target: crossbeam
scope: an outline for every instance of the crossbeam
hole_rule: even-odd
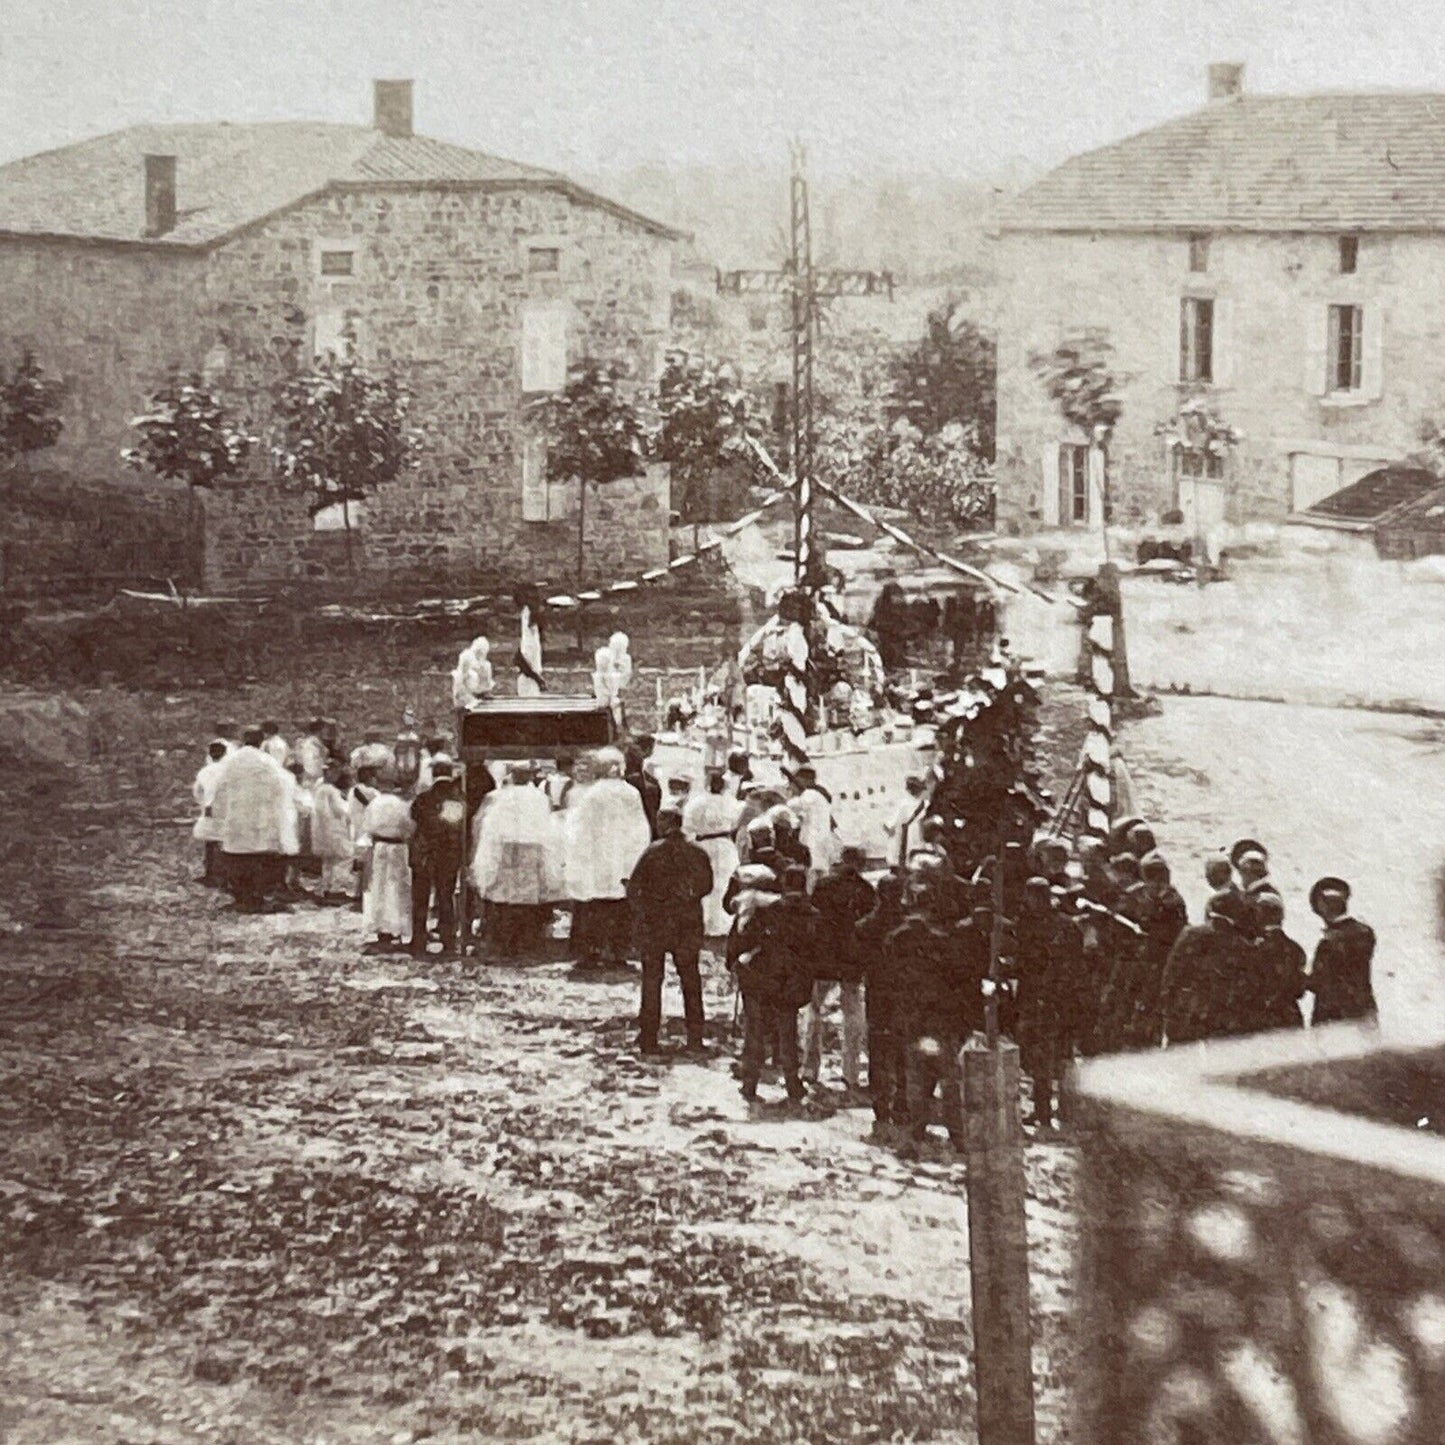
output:
[[[894,298],[895,281],[892,271],[814,269],[813,274],[813,296],[819,300],[852,297],[885,296],[891,302]],[[716,289],[719,294],[736,295],[790,295],[799,285],[797,274],[791,267],[772,270],[736,270],[716,272]]]

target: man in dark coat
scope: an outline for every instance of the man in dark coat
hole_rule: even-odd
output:
[[[1068,1016],[1077,991],[1083,945],[1076,925],[1056,911],[1050,885],[1043,877],[1033,877],[1025,884],[1020,914],[1014,930],[1014,963],[1017,982],[1017,1009],[1015,1035],[1020,1051],[1020,1067],[1032,1078],[1034,1107],[1030,1123],[1045,1129],[1053,1126],[1055,1086],[1061,1079],[1070,1057]]]
[[[914,1142],[926,1140],[934,1099],[941,1086],[943,1119],[955,1148],[962,1149],[964,1140],[959,1057],[968,1023],[977,1006],[968,994],[978,991],[979,981],[972,976],[950,912],[948,891],[934,869],[918,869],[910,885],[910,916],[886,942],[887,962],[899,980],[903,992],[905,1025],[908,1042],[907,1061],[908,1110]]]
[[[1316,996],[1312,1024],[1349,1020],[1377,1021],[1377,1006],[1372,986],[1371,966],[1376,943],[1375,933],[1367,924],[1349,915],[1350,887],[1343,879],[1329,877],[1319,880],[1310,891],[1309,904],[1325,925],[1314,955],[1309,985]]]
[[[1099,1043],[1105,1051],[1157,1048],[1162,1036],[1161,988],[1164,971],[1172,948],[1188,922],[1187,906],[1174,886],[1168,864],[1156,851],[1140,860],[1141,882],[1128,890],[1120,904],[1120,913],[1144,932],[1137,946],[1123,950],[1112,972],[1100,1011]]]
[[[1260,896],[1254,904],[1253,917],[1259,932],[1246,951],[1231,1011],[1235,1032],[1248,1033],[1304,1026],[1299,1001],[1307,985],[1305,951],[1283,931],[1284,905],[1279,895],[1272,891]]]
[[[415,799],[410,808],[414,829],[408,848],[411,877],[412,918],[410,951],[423,956],[427,950],[429,912],[434,897],[444,955],[455,951],[457,944],[456,896],[458,877],[464,862],[466,802],[450,761],[437,761],[432,768],[432,785]]]
[[[753,1103],[768,1052],[776,1040],[788,1098],[800,1103],[806,1092],[798,1070],[797,1013],[811,998],[819,932],[819,915],[806,894],[806,872],[799,867],[785,869],[781,882],[782,893],[776,902],[755,911],[739,933],[737,975],[745,1006],[745,1030],[741,1069],[742,1097]]]
[[[813,888],[812,901],[820,916],[820,941],[812,1000],[804,1018],[804,1079],[817,1082],[822,1062],[822,1012],[832,985],[839,984],[842,1010],[843,1077],[846,1088],[862,1102],[861,1057],[866,1023],[862,990],[863,966],[854,949],[856,924],[872,910],[876,900],[873,886],[862,876],[866,858],[861,848],[846,846],[837,865],[821,877]]]
[[[1161,1005],[1165,1039],[1171,1045],[1199,1041],[1231,1032],[1230,1011],[1245,944],[1230,916],[1230,898],[1222,892],[1211,896],[1204,923],[1183,928],[1167,960],[1161,987]]]
[[[661,787],[655,777],[645,769],[645,758],[651,750],[640,745],[645,741],[639,738],[638,743],[626,748],[624,778],[640,795],[646,817],[655,839],[658,835],[657,826],[658,813],[661,809]],[[649,737],[645,742],[652,743]]]
[[[660,1052],[661,999],[666,957],[670,953],[682,988],[688,1050],[695,1053],[704,1049],[704,1015],[699,956],[703,940],[702,900],[713,890],[712,867],[706,851],[684,838],[681,814],[671,808],[660,810],[657,819],[659,838],[643,852],[628,881],[628,897],[635,915],[642,965],[639,1042],[643,1055]]]
[[[854,926],[853,954],[862,966],[866,986],[865,997],[869,1083],[877,1135],[886,1135],[892,1126],[906,1126],[908,1120],[906,1086],[906,1042],[902,1015],[905,1002],[901,979],[893,966],[894,961],[885,944],[890,934],[905,922],[904,900],[905,880],[900,874],[891,873],[878,880],[875,904],[871,912]]]

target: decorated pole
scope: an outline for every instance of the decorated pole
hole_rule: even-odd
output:
[[[810,225],[804,151],[800,144],[793,145],[790,202],[791,240],[792,425],[791,441],[794,481],[794,588],[790,615],[783,616],[785,669],[780,717],[784,748],[795,767],[806,762],[813,683],[811,660],[815,619],[813,533],[813,448],[812,415],[814,306]]]
[[[1113,727],[1115,617],[1110,610],[1097,610],[1086,622],[1089,672],[1088,730],[1084,746],[1083,780],[1084,834],[1106,842],[1112,825],[1114,812],[1113,756],[1114,750]]]

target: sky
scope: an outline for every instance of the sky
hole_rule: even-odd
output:
[[[1265,92],[1398,88],[1445,90],[1445,35],[1431,0],[1402,0],[1365,10],[1333,0],[1096,0],[1089,7],[1060,0],[647,0],[245,0],[59,0],[23,5],[13,0],[0,31],[0,159],[6,160],[136,122],[310,118],[365,123],[373,77],[414,78],[418,131],[537,164],[590,175],[649,165],[785,165],[788,138],[802,137],[815,170],[849,176],[890,172],[989,180],[1036,169],[1201,105],[1209,60],[1245,61],[1247,89]]]

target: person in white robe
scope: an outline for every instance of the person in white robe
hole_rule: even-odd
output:
[[[352,841],[351,880],[347,888],[356,908],[360,909],[362,905],[363,875],[363,860],[358,844],[363,831],[362,824],[366,808],[379,792],[378,782],[379,768],[367,766],[357,770],[356,779],[347,795],[348,828]]]
[[[798,819],[799,839],[808,850],[810,857],[808,876],[810,887],[838,861],[839,845],[830,800],[818,786],[816,773],[811,765],[803,765],[793,775],[795,794],[788,802],[788,808]]]
[[[653,837],[640,792],[624,778],[625,760],[621,752],[608,747],[593,756],[596,781],[574,786],[564,814],[567,890],[574,904],[573,943],[579,967],[604,966],[624,963],[631,941],[631,913],[625,883]]]
[[[560,899],[564,888],[562,851],[559,832],[546,793],[534,784],[530,767],[518,766],[511,768],[506,781],[487,798],[479,814],[471,873],[472,882],[486,906],[486,915],[493,946],[502,957],[512,957],[525,948],[540,946],[551,905]]]
[[[281,733],[279,724],[273,721],[269,721],[262,724],[263,739],[262,750],[281,766],[289,768],[293,761],[293,753],[290,745]]]
[[[523,697],[541,696],[543,688],[543,659],[541,631],[533,608],[528,605],[521,609],[518,655],[519,660],[516,687],[517,695]]]
[[[306,785],[311,786],[323,776],[328,758],[328,749],[321,735],[325,729],[324,719],[316,718],[309,723],[307,733],[297,742],[294,760],[302,769]]]
[[[321,864],[321,893],[324,900],[330,902],[347,901],[351,894],[354,858],[354,842],[348,798],[349,776],[333,765],[314,791],[312,801],[313,811],[312,826],[314,851]]]
[[[724,772],[714,770],[708,773],[705,791],[689,800],[682,811],[684,834],[704,850],[711,862],[714,885],[703,906],[705,934],[713,938],[725,936],[731,927],[732,918],[722,902],[729,883],[740,864],[735,835],[743,809],[743,803],[728,793]]]
[[[216,788],[224,764],[232,749],[226,740],[217,738],[208,745],[208,761],[199,769],[193,784],[193,796],[198,808],[198,816],[193,829],[193,837],[203,845],[203,873],[197,881],[208,887],[222,887],[220,831],[213,814],[213,805]]]
[[[495,685],[493,668],[489,658],[490,644],[486,636],[479,636],[460,654],[452,676],[453,705],[460,710],[470,710],[491,696]]]
[[[883,826],[889,841],[887,859],[890,866],[905,866],[914,845],[917,841],[922,818],[927,805],[926,794],[928,789],[923,775],[914,774],[907,778],[905,784],[906,796],[901,800]]]
[[[411,875],[408,844],[414,827],[408,802],[396,792],[379,791],[365,807],[356,844],[363,861],[363,929],[376,937],[363,951],[374,953],[395,951],[411,927]]]
[[[262,734],[259,728],[246,730],[241,747],[227,757],[217,778],[211,806],[228,877],[238,911],[259,912],[284,889],[285,860],[296,855],[299,847],[292,777],[261,749]]]
[[[609,708],[619,729],[625,728],[625,711],[623,695],[632,678],[633,666],[628,635],[620,631],[613,634],[606,645],[595,650],[593,682],[594,693],[598,700]]]

